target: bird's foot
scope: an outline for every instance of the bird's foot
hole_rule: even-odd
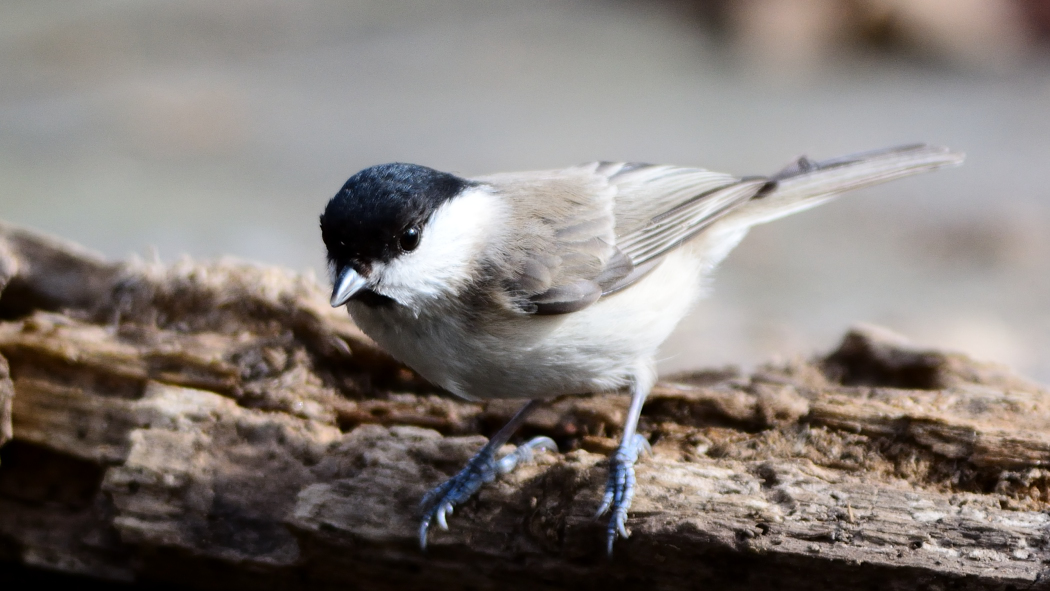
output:
[[[635,475],[634,466],[641,452],[651,453],[651,448],[647,440],[640,434],[636,434],[627,441],[621,444],[609,459],[609,475],[603,501],[594,517],[599,517],[612,510],[607,530],[607,553],[611,556],[614,542],[617,536],[630,537],[625,524],[635,491]]]
[[[520,446],[513,452],[496,460],[495,449],[487,445],[472,458],[461,471],[445,482],[426,493],[420,504],[422,519],[419,531],[419,542],[422,549],[426,549],[428,528],[435,521],[442,530],[448,530],[447,516],[452,514],[454,506],[467,500],[486,483],[491,482],[498,476],[512,472],[519,464],[530,461],[536,451],[557,451],[557,446],[553,440],[548,437],[537,437]]]

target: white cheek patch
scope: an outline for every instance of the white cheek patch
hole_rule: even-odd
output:
[[[501,204],[497,197],[481,187],[468,190],[440,206],[423,226],[418,247],[413,251],[405,253],[374,271],[377,291],[411,308],[417,309],[425,300],[455,293],[472,280],[476,261],[484,249],[491,233],[500,231],[499,224]]]

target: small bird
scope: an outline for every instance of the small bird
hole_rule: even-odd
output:
[[[636,460],[650,445],[636,429],[644,401],[656,379],[654,360],[658,349],[705,290],[705,280],[753,226],[819,205],[842,192],[962,162],[963,156],[938,146],[910,145],[816,162],[803,157],[774,175],[741,178],[697,168],[618,162],[597,162],[563,169],[496,174],[468,179],[414,164],[394,163],[374,166],[354,174],[328,203],[320,220],[333,288],[331,305],[346,306],[355,323],[381,347],[436,385],[466,399],[516,398],[529,401],[456,475],[424,496],[418,542],[425,549],[428,530],[434,520],[444,530],[454,507],[540,450],[557,451],[554,442],[545,436],[531,440],[502,458],[496,454],[544,398],[630,388],[632,398],[619,445],[608,461],[608,480],[598,515],[611,512],[605,539],[609,554],[618,535],[627,538],[626,517],[634,495]]]

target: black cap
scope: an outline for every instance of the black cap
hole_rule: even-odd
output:
[[[322,238],[326,246],[329,262],[339,269],[351,266],[365,275],[374,262],[389,262],[400,254],[399,240],[405,231],[414,226],[422,227],[436,208],[462,191],[470,182],[457,176],[414,164],[390,163],[367,168],[352,176],[328,203],[320,219]]]

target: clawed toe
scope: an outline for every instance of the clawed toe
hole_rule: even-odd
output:
[[[614,452],[609,461],[609,476],[602,502],[597,511],[595,517],[600,517],[611,510],[606,537],[608,555],[612,555],[613,544],[618,536],[629,537],[629,533],[626,527],[627,514],[634,496],[636,483],[634,466],[641,452],[652,453],[648,441],[640,434],[636,434]]]
[[[485,483],[492,482],[499,475],[510,473],[520,464],[531,461],[536,451],[558,451],[554,441],[547,437],[537,437],[518,447],[515,451],[496,460],[491,446],[487,445],[473,457],[461,471],[445,482],[426,493],[420,504],[420,510],[422,514],[419,532],[419,544],[422,549],[426,549],[428,529],[434,521],[442,530],[448,530],[447,517],[454,513],[454,506],[467,500],[477,492]]]

